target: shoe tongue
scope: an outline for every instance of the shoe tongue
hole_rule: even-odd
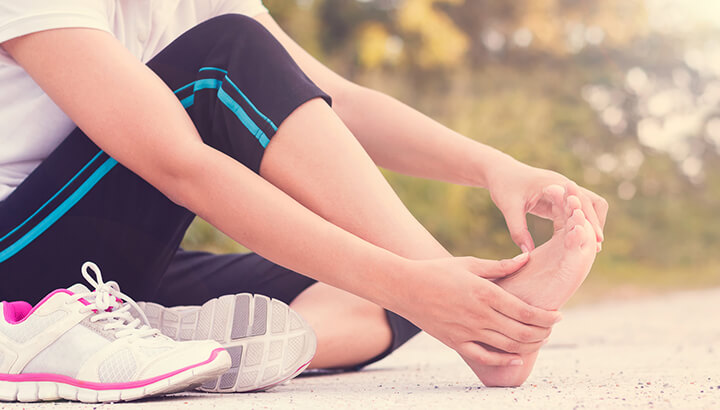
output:
[[[87,287],[82,284],[78,283],[73,285],[66,290],[68,290],[76,294],[80,293],[89,293],[90,291]]]

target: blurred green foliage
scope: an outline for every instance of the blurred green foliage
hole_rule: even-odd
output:
[[[694,139],[704,163],[703,178],[690,179],[670,152],[647,148],[637,138],[639,97],[624,90],[629,68],[640,66],[659,78],[673,68],[682,67],[683,40],[648,31],[643,1],[529,0],[510,2],[499,0],[314,0],[264,0],[276,20],[301,45],[337,72],[356,82],[383,91],[411,105],[461,133],[498,148],[531,165],[556,170],[608,199],[611,208],[606,229],[606,242],[582,294],[587,297],[719,284],[718,255],[711,251],[720,245],[720,173],[716,149],[700,135]],[[518,252],[508,235],[504,220],[484,190],[420,180],[388,172],[384,173],[413,214],[455,254],[494,258],[508,257]],[[244,249],[200,220],[190,230],[183,246],[220,252],[236,252]],[[593,85],[618,94],[624,127],[613,130],[583,94]],[[552,230],[548,222],[530,218],[530,227],[538,244],[547,239]]]

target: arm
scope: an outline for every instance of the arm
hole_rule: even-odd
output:
[[[495,149],[466,137],[446,127],[393,98],[382,93],[355,84],[343,78],[316,60],[291,39],[277,24],[268,13],[255,16],[283,45],[312,80],[333,97],[334,109],[370,155],[377,165],[403,174],[489,189],[493,199],[505,216],[513,239],[524,251],[534,249],[534,244],[526,225],[525,214],[529,212],[545,218],[550,218],[551,203],[543,191],[550,185],[564,185],[582,200],[584,212],[595,228],[598,241],[603,241],[602,229],[607,215],[607,201],[592,192],[576,186],[567,178],[554,172],[530,167]]]
[[[558,318],[556,314],[531,307],[480,276],[495,277],[515,271],[522,265],[517,263],[480,261],[473,258],[426,261],[410,261],[369,243],[324,220],[236,161],[203,143],[192,122],[173,93],[153,72],[137,60],[108,33],[90,29],[58,29],[31,34],[1,44],[48,94],[97,145],[177,203],[190,209],[258,253],[284,266],[367,299],[407,317],[450,346],[483,362],[493,359],[498,364],[505,364],[519,356],[489,352],[471,341],[482,340],[503,349],[503,345],[488,339],[485,328],[513,334],[515,341],[535,329],[520,322],[548,327]],[[424,304],[413,302],[422,294]],[[448,294],[456,296],[449,303]],[[508,325],[508,317],[516,319]]]

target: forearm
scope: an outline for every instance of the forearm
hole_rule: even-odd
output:
[[[395,99],[382,93],[363,87],[351,85],[336,98],[334,105],[335,110],[379,166],[408,175],[473,186],[487,187],[487,170],[500,161],[510,160],[509,156],[491,147],[468,138],[448,128]]]

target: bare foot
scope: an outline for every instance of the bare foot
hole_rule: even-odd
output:
[[[594,230],[583,214],[579,199],[574,196],[568,196],[565,200],[565,209],[558,212],[555,219],[555,233],[549,241],[532,251],[529,262],[516,273],[495,283],[524,301],[538,307],[550,310],[559,309],[577,290],[588,274],[594,261],[597,248]],[[485,366],[465,360],[482,382],[487,386],[519,386],[526,380],[532,369],[538,353],[522,355],[523,366]]]

